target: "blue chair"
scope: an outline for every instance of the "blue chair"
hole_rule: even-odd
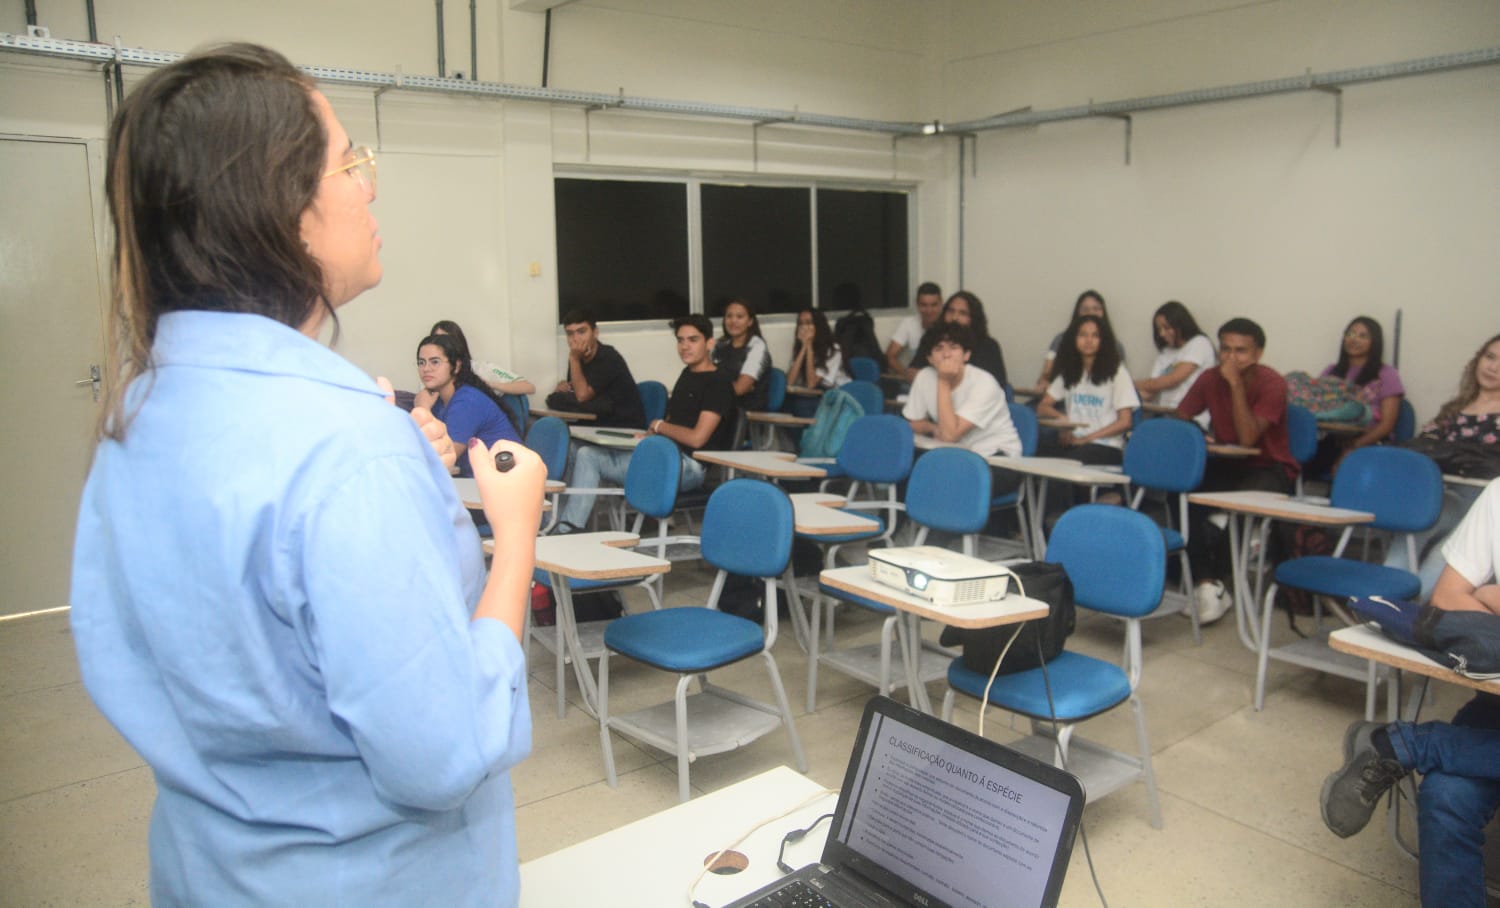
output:
[[[1392,440],[1397,443],[1409,441],[1415,436],[1417,425],[1415,410],[1409,400],[1403,396],[1399,405],[1397,422],[1392,433]]]
[[[702,524],[702,556],[718,570],[706,606],[677,607],[625,616],[610,623],[602,639],[608,650],[678,676],[674,698],[675,722],[669,723],[661,705],[614,717],[609,712],[609,653],[599,660],[599,721],[607,780],[611,788],[617,785],[610,731],[615,731],[677,755],[680,801],[689,800],[689,765],[695,758],[732,750],[783,725],[790,739],[798,770],[807,772],[807,764],[772,651],[778,627],[774,580],[788,567],[794,525],[792,504],[782,489],[761,480],[735,479],[719,487],[710,498]],[[764,660],[776,700],[774,707],[710,684],[706,673],[759,654]],[[719,611],[716,606],[729,573],[763,579],[765,605],[761,624]],[[689,717],[698,721],[700,733],[689,738]],[[687,688],[697,677],[701,691],[689,698]]]
[[[773,367],[768,374],[767,383],[767,393],[766,410],[774,412],[782,411],[785,403],[787,384],[787,377],[783,369]]]
[[[988,690],[987,702],[1031,720],[1032,737],[1007,745],[1067,769],[1070,751],[1081,752],[1072,770],[1083,776],[1090,801],[1140,779],[1146,786],[1151,826],[1161,829],[1162,821],[1141,700],[1138,693],[1141,671],[1141,619],[1153,613],[1163,596],[1166,552],[1160,528],[1144,515],[1126,508],[1086,503],[1068,510],[1057,522],[1047,548],[1046,561],[1062,565],[1073,585],[1077,605],[1125,619],[1127,630],[1123,666],[1066,649],[1043,667],[995,677]],[[1072,737],[1076,724],[1129,701],[1136,724],[1138,755],[1125,754]],[[943,702],[943,719],[951,721],[955,691],[986,701],[987,675],[964,668],[961,659],[953,660],[948,671],[949,690]],[[1098,778],[1089,777],[1097,766]]]
[[[1187,495],[1201,484],[1207,457],[1205,437],[1196,423],[1174,419],[1149,419],[1135,429],[1125,447],[1123,457],[1123,469],[1134,489],[1129,504],[1132,509],[1140,510],[1146,491],[1164,493],[1177,499],[1175,526],[1169,496],[1166,511],[1166,523],[1161,530],[1168,555],[1176,554],[1179,558],[1181,585],[1174,598],[1174,607],[1160,609],[1153,613],[1153,617],[1186,611],[1191,617],[1195,642],[1201,644],[1201,632],[1187,550],[1188,526],[1188,508]]]
[[[629,531],[640,536],[646,516],[657,520],[657,534],[643,539],[640,548],[659,558],[667,558],[669,546],[681,544],[697,545],[696,537],[667,536],[668,519],[675,507],[681,470],[680,457],[675,443],[663,436],[651,436],[642,440],[632,453],[624,487],[581,490],[596,495],[623,495],[624,501],[637,512]],[[601,580],[569,579],[559,588],[550,573],[538,567],[534,571],[532,581],[553,591],[558,623],[554,628],[530,628],[529,617],[523,632],[523,651],[528,651],[531,638],[554,654],[558,716],[566,715],[566,683],[565,666],[570,657],[560,637],[561,633],[577,633],[585,659],[599,658],[604,654],[602,621],[577,625],[573,618],[572,595],[577,592],[591,592],[635,586],[645,589],[654,610],[662,607],[662,575]]]
[[[638,393],[641,399],[647,425],[665,416],[668,398],[668,392],[666,387],[663,383],[652,380],[637,382]]]
[[[855,379],[840,386],[839,390],[849,394],[856,399],[867,416],[883,414],[885,409],[885,401],[884,394],[878,383]]]
[[[773,424],[749,422],[747,414],[741,412],[738,416],[737,433],[743,426],[753,448],[770,450],[778,448],[778,426]],[[766,410],[773,413],[782,412],[786,402],[787,377],[783,370],[774,367],[768,372]]]
[[[1270,625],[1276,591],[1282,585],[1341,600],[1355,596],[1413,599],[1420,595],[1415,534],[1434,526],[1440,513],[1443,495],[1442,473],[1434,461],[1420,453],[1402,448],[1374,446],[1353,450],[1344,459],[1334,477],[1331,493],[1332,507],[1374,513],[1373,529],[1405,535],[1409,571],[1341,557],[1352,535],[1353,526],[1345,528],[1332,556],[1307,556],[1278,564],[1262,603],[1255,699],[1255,709],[1262,709],[1268,658],[1274,658],[1367,683],[1366,719],[1374,719],[1377,663],[1327,651],[1327,630],[1277,650],[1270,648]]]
[[[820,649],[818,613],[815,609],[809,645],[808,710],[814,711],[818,664],[822,662],[847,675],[874,685],[882,695],[889,696],[893,686],[907,685],[912,706],[925,708],[925,690],[917,686],[943,678],[951,652],[922,642],[920,634],[911,635],[921,622],[913,618],[908,626],[894,608],[873,600],[841,593],[839,599],[885,615],[878,651],[878,669],[871,672],[873,645],[826,651]],[[930,529],[961,535],[963,553],[975,556],[978,536],[988,522],[991,472],[984,458],[964,448],[941,448],[925,452],[912,466],[907,485],[905,505],[906,516],[919,527],[913,544],[924,545]],[[892,633],[898,634],[910,666],[916,669],[902,682],[892,682],[890,669]],[[927,653],[935,654],[929,659],[921,658]]]
[[[502,397],[510,404],[519,419],[519,424],[515,426],[518,436],[525,437],[527,433],[527,427],[530,421],[530,404],[529,399],[526,395],[516,394],[506,394]]]
[[[848,362],[848,371],[854,380],[868,382],[878,385],[881,377],[881,367],[877,361],[868,357],[855,356],[850,358]]]
[[[1295,495],[1299,499],[1304,498],[1304,475],[1307,466],[1316,454],[1318,443],[1318,428],[1316,419],[1312,412],[1299,405],[1289,403],[1286,414],[1289,448],[1289,453],[1299,465],[1299,472],[1296,480]]]
[[[546,468],[548,481],[564,481],[566,471],[570,437],[567,425],[561,420],[554,417],[544,417],[534,422],[525,435],[525,445],[538,455]],[[547,496],[552,508],[540,532],[545,535],[554,529],[560,516],[559,493],[553,492]]]
[[[992,497],[990,507],[991,511],[1016,510],[1021,536],[1021,556],[1030,558],[1034,550],[1030,530],[1030,523],[1022,512],[1025,490],[1024,485],[1012,491]],[[1035,411],[1023,404],[1007,403],[1008,411],[1022,443],[1022,456],[1034,456],[1039,442],[1039,425]]]

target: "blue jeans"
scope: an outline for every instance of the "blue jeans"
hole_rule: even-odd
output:
[[[593,445],[579,445],[567,481],[569,488],[591,489],[603,487],[605,483],[620,486],[625,485],[632,451]],[[565,494],[560,520],[578,528],[586,527],[596,496],[591,494]],[[691,491],[703,486],[705,465],[685,454],[680,457],[679,491]]]
[[[1391,745],[1402,765],[1423,774],[1418,796],[1418,817],[1420,852],[1420,893],[1424,908],[1484,908],[1486,899],[1483,856],[1484,830],[1500,806],[1500,696],[1480,692],[1457,712],[1452,723],[1436,722],[1418,724],[1398,722],[1389,727]]]

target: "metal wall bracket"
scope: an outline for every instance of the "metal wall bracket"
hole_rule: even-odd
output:
[[[756,121],[752,123],[752,172],[759,173],[759,158],[758,153],[759,131],[764,126],[790,122],[785,118],[770,118]]]
[[[1335,148],[1341,148],[1342,115],[1343,111],[1343,88],[1336,86],[1317,86],[1316,90],[1333,95],[1335,102]]]
[[[1131,164],[1132,154],[1133,124],[1133,119],[1131,115],[1125,114],[1102,114],[1105,116],[1123,121],[1125,125],[1124,136],[1124,163],[1127,167]]]

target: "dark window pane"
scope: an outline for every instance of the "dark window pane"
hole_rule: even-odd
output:
[[[811,304],[811,278],[810,190],[803,188],[788,188],[703,185],[701,191],[703,286],[707,314],[717,317],[730,298],[741,298],[751,303],[759,313],[794,312]]]
[[[559,297],[559,316],[578,305],[592,308],[599,320],[666,319],[689,312],[686,186],[682,183],[557,178],[555,188]]]
[[[894,192],[818,189],[818,263],[820,308],[847,310],[856,299],[866,308],[907,307],[911,290],[908,278],[908,207],[906,194]]]

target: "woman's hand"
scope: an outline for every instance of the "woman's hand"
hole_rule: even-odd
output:
[[[523,445],[504,440],[498,441],[488,449],[477,438],[470,442],[469,460],[479,492],[485,516],[495,535],[497,554],[500,548],[502,532],[516,535],[528,545],[532,545],[540,520],[546,469],[538,455]],[[496,468],[495,457],[503,452],[510,453],[512,460],[511,466],[503,472]]]
[[[806,345],[810,344],[814,341],[815,335],[815,328],[811,325],[798,325],[796,329],[796,339]]]

